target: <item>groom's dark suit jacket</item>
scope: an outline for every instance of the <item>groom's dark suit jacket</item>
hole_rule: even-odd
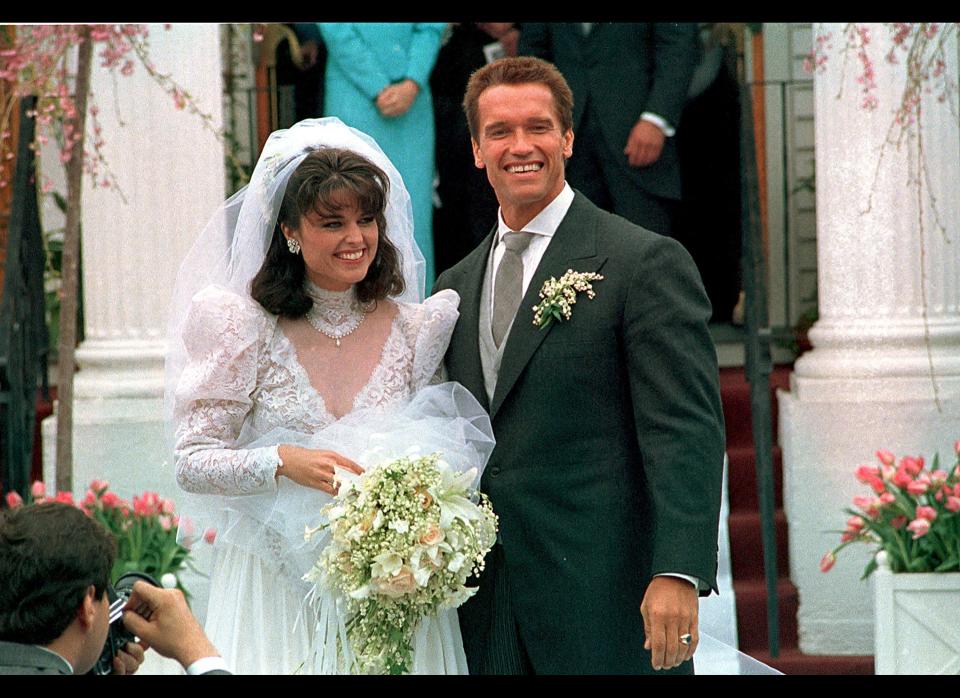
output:
[[[461,295],[460,316],[444,362],[450,379],[464,384],[490,412],[497,444],[480,483],[499,516],[511,598],[520,633],[534,669],[540,673],[652,673],[639,606],[652,575],[667,571],[692,575],[716,588],[717,540],[724,438],[715,349],[706,325],[711,311],[694,263],[680,244],[599,209],[578,192],[546,251],[522,302],[505,348],[495,393],[489,405],[484,388],[478,341],[479,298],[493,234],[470,255],[440,277],[434,289],[453,288]],[[540,288],[549,277],[559,277],[568,270],[602,273],[604,279],[594,282],[595,300],[580,293],[570,320],[539,329],[531,323]],[[475,650],[476,639],[489,622],[492,589],[480,578],[480,592],[460,610],[468,659]]]

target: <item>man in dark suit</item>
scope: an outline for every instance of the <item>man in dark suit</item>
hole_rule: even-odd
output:
[[[579,142],[577,152],[569,164],[567,178],[571,185],[600,207],[624,217],[645,228],[667,235],[672,233],[676,205],[682,196],[678,154],[673,136],[677,127],[700,52],[696,23],[577,23],[523,23],[519,51],[520,55],[533,55],[555,63],[568,82],[574,95],[573,127]]]
[[[92,670],[105,645],[110,626],[110,603],[106,592],[117,546],[109,531],[75,507],[60,503],[39,503],[0,513],[0,624],[0,674],[81,674]],[[142,645],[129,642],[113,661],[114,674],[134,673],[144,659],[144,648],[151,642],[162,655],[178,659],[192,673],[225,673],[223,662],[189,610],[181,591],[156,589],[139,581],[128,603],[138,609],[148,609],[146,618],[128,610],[123,621],[144,641]]]
[[[473,74],[465,98],[476,166],[484,169],[501,205],[497,225],[479,248],[439,278],[434,289],[453,288],[461,295],[460,317],[444,361],[449,378],[464,384],[489,410],[497,443],[481,482],[501,520],[501,535],[480,578],[478,593],[461,608],[460,619],[469,666],[473,673],[648,673],[655,669],[689,674],[697,641],[698,596],[716,589],[717,539],[724,440],[715,349],[706,326],[710,308],[692,260],[679,244],[599,209],[564,181],[564,164],[573,153],[572,96],[563,76],[550,63],[524,56],[496,61]],[[581,291],[569,317],[540,328],[532,323],[542,284],[569,271],[602,274],[592,281],[595,298]]]

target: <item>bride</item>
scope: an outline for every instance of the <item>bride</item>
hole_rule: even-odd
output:
[[[304,604],[309,588],[301,578],[318,551],[305,545],[302,533],[337,489],[336,471],[362,472],[361,455],[380,424],[401,424],[383,412],[399,404],[415,425],[421,409],[410,402],[423,394],[480,430],[478,451],[488,454],[492,447],[489,424],[479,405],[458,384],[432,386],[458,315],[459,296],[448,290],[423,301],[423,258],[414,242],[410,199],[396,170],[372,139],[332,118],[306,120],[270,136],[248,186],[226,201],[202,234],[180,269],[171,314],[165,401],[177,479],[183,490],[181,536],[188,542],[208,526],[218,529],[205,629],[233,671],[241,673],[349,672],[343,620],[330,593],[320,599],[319,608]],[[415,637],[413,673],[467,673],[455,609],[422,621]],[[463,453],[470,450],[469,438],[459,443]],[[483,468],[483,454],[473,462]]]

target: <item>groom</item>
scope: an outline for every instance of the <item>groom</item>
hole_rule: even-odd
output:
[[[573,152],[572,96],[566,81],[551,63],[528,57],[502,59],[473,74],[464,99],[477,167],[485,170],[501,206],[497,224],[484,243],[438,279],[434,291],[450,287],[461,295],[460,317],[444,361],[450,379],[464,384],[490,412],[497,443],[481,482],[500,518],[501,534],[479,579],[479,592],[461,608],[460,620],[471,673],[690,673],[697,640],[698,597],[716,590],[717,540],[724,441],[715,350],[707,328],[710,306],[693,262],[679,244],[603,211],[565,184],[564,165]],[[603,275],[592,282],[595,299],[580,291],[569,319],[555,320],[542,329],[532,323],[544,282],[570,271]]]

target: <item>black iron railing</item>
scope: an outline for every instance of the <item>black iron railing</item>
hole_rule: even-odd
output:
[[[34,120],[26,115],[34,105],[34,98],[23,99],[20,106],[19,131],[8,234],[7,252],[3,291],[0,300],[0,479],[4,491],[15,490],[25,497],[28,486],[34,446],[34,424],[38,386],[46,391],[47,361],[49,341],[45,315],[44,288],[44,256],[35,179],[34,153],[29,147],[34,135]]]

